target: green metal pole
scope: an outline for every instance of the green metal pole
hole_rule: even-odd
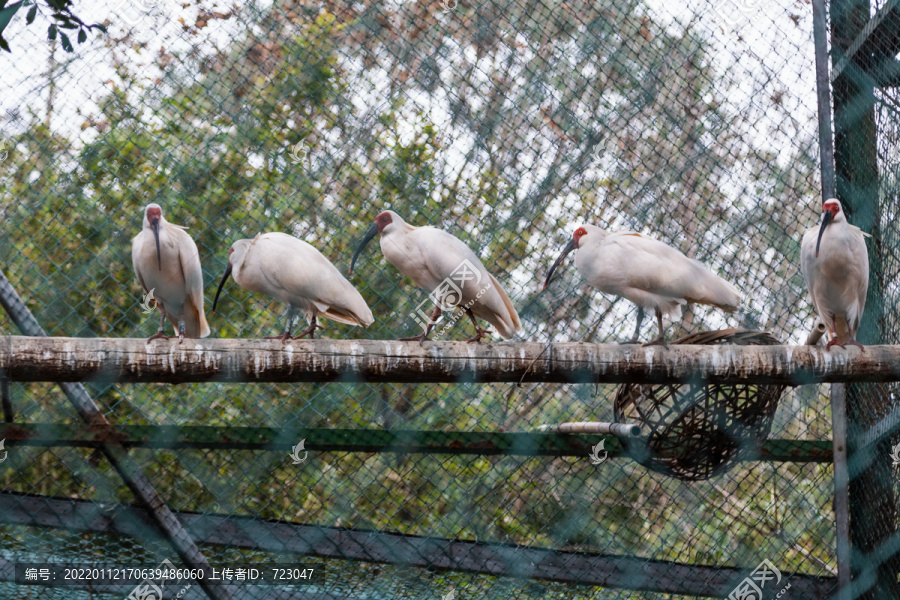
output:
[[[833,82],[836,194],[841,201],[851,222],[872,236],[867,240],[870,270],[867,300],[858,338],[864,345],[897,342],[884,337],[884,314],[881,217],[875,112],[875,82],[866,69],[865,56],[848,57],[853,43],[865,36],[871,13],[870,0],[832,0],[830,7],[833,70],[844,58],[849,58]],[[884,385],[872,384],[852,384],[846,386],[847,432],[847,448],[849,471],[849,522],[852,588],[851,597],[875,600],[900,597],[896,553],[876,558],[878,551],[896,530],[896,500],[889,440],[867,445],[865,433],[891,410],[891,399]]]

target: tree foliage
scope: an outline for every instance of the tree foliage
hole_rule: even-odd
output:
[[[633,327],[631,306],[588,290],[569,264],[561,281],[542,294],[537,284],[576,222],[643,231],[697,257],[744,290],[746,304],[736,323],[772,330],[785,341],[806,322],[805,293],[796,272],[799,232],[815,218],[803,206],[816,195],[815,162],[810,139],[801,137],[779,158],[757,128],[759,111],[785,119],[789,110],[775,102],[734,104],[732,82],[716,63],[708,32],[695,24],[663,23],[641,1],[548,3],[499,0],[441,12],[441,4],[280,0],[228,31],[228,43],[210,44],[192,28],[187,49],[160,48],[150,66],[160,77],[141,80],[126,61],[116,61],[117,77],[75,139],[50,131],[37,117],[11,139],[10,159],[0,163],[0,214],[6,223],[0,249],[11,278],[51,335],[146,336],[156,328],[156,316],[143,316],[128,253],[146,203],[159,202],[171,222],[187,226],[201,251],[207,294],[212,294],[232,242],[267,230],[292,233],[317,247],[345,272],[356,241],[378,212],[389,207],[415,225],[435,224],[469,244],[512,295],[530,340],[615,340]],[[597,473],[586,461],[473,457],[324,456],[301,474],[286,470],[274,454],[182,452],[169,454],[156,475],[176,508],[442,536],[492,540],[699,562],[759,561],[757,546],[779,528],[761,477],[743,478],[755,467],[740,465],[723,486],[747,500],[739,510],[713,486],[693,487],[628,466]],[[520,431],[538,423],[611,417],[612,387],[427,385],[289,385],[97,386],[91,390],[116,422]],[[411,313],[426,298],[371,248],[352,279],[373,309],[377,322],[367,331],[329,323],[325,336],[391,338],[419,332]],[[280,305],[230,283],[211,322],[215,336],[252,337],[280,332]],[[778,510],[813,516],[828,509],[828,475],[815,465],[785,465],[776,484]],[[786,542],[792,571],[812,556],[828,562],[829,523],[818,521]],[[29,420],[72,419],[57,395],[35,392],[23,411]],[[821,413],[812,409],[791,416],[792,432],[825,436]],[[713,311],[699,310],[684,325],[713,327],[727,323]],[[60,475],[58,491],[80,493],[82,482]],[[810,494],[792,489],[792,481],[810,481]],[[462,318],[448,336],[458,338],[469,324]],[[223,484],[223,473],[241,474]]]
[[[62,48],[67,52],[74,52],[71,35],[76,38],[79,44],[84,43],[88,38],[88,33],[95,30],[107,33],[107,24],[92,24],[86,23],[76,14],[73,0],[21,0],[11,3],[7,0],[0,0],[0,48],[11,53],[10,46],[3,36],[3,31],[15,15],[21,9],[27,9],[25,16],[27,25],[32,25],[38,15],[51,23],[48,27],[48,40],[53,41],[59,38]]]

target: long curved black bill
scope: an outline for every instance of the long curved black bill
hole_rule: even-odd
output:
[[[824,212],[822,223],[818,235],[815,256],[818,257],[821,240],[824,232],[827,226],[831,223],[833,216],[831,212]]]
[[[220,294],[222,290],[225,283],[232,272],[232,266],[230,261],[226,269],[222,279],[218,287],[216,295],[213,304],[212,311],[215,311],[216,305]]]
[[[354,265],[358,257],[368,242],[378,234],[379,229],[377,224],[373,224],[366,232],[364,236],[353,255],[348,275],[352,275]]]
[[[155,238],[156,247],[158,262],[158,267],[161,271],[161,257],[159,235],[159,218],[154,218],[151,223],[151,227],[152,227]]]
[[[546,289],[555,271],[569,253],[575,249],[575,242],[573,237],[566,245],[563,249],[562,252],[550,269],[544,283],[543,289]]]

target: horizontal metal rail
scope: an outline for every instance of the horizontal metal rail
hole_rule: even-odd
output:
[[[225,515],[177,512],[179,519],[198,542],[261,551],[390,564],[408,565],[432,569],[460,571],[635,590],[708,597],[725,597],[752,571],[745,569],[678,563],[630,556],[563,551],[534,547],[448,539],[300,524]],[[123,505],[101,506],[91,501],[0,493],[0,523],[56,528],[129,536],[144,535],[150,519],[143,509]],[[837,583],[835,578],[783,572],[782,586],[790,581],[792,598],[825,598]]]
[[[261,450],[290,452],[299,441],[305,440],[304,449],[313,452],[337,451],[342,452],[460,454],[530,456],[589,456],[600,438],[606,441],[604,448],[612,458],[625,454],[619,441],[614,435],[541,433],[415,431],[354,429],[129,425],[117,425],[114,432],[77,424],[0,424],[0,439],[6,439],[6,449],[14,463],[16,446],[54,447],[59,446],[96,447],[107,441],[110,435],[123,447],[170,449],[192,448]],[[764,441],[757,455],[743,454],[743,461],[759,460],[775,462],[826,463],[831,461],[831,441],[773,439]]]
[[[238,339],[158,340],[148,343],[144,339],[20,337],[10,336],[0,346],[0,367],[12,381],[132,383],[241,382],[399,382],[424,383],[493,382],[605,383],[743,382],[794,385],[827,382],[900,382],[900,346],[867,346],[865,350],[803,346],[676,345],[668,347],[611,344],[511,342],[494,343],[432,342],[423,343],[377,340],[308,340],[288,342]]]

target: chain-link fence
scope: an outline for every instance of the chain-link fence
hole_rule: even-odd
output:
[[[782,343],[802,344],[815,318],[799,269],[799,237],[818,220],[820,196],[812,10],[803,0],[564,2],[253,2],[228,6],[200,1],[84,5],[99,21],[109,11],[110,36],[89,40],[66,54],[37,27],[14,19],[5,35],[14,50],[5,60],[0,113],[0,253],[4,272],[49,336],[146,338],[156,330],[158,317],[141,309],[142,293],[130,264],[130,240],[140,231],[144,206],[155,201],[171,223],[187,226],[199,249],[208,301],[225,269],[232,241],[270,231],[288,232],[314,245],[346,275],[353,249],[378,212],[390,208],[414,225],[432,224],[464,240],[507,290],[523,321],[518,340],[624,341],[634,328],[635,306],[591,289],[569,261],[546,292],[539,285],[577,223],[643,232],[700,260],[741,290],[742,306],[736,315],[694,305],[668,335],[729,327],[769,331]],[[759,597],[817,597],[837,587],[828,387],[810,385],[784,391],[767,441],[758,453],[709,479],[691,482],[655,472],[616,452],[598,466],[586,452],[521,450],[510,440],[545,423],[613,419],[616,386],[537,384],[93,384],[84,387],[108,420],[132,437],[129,453],[214,566],[284,563],[315,570],[303,587],[246,582],[233,588],[235,598],[403,598],[674,598],[723,595],[765,560],[780,572]],[[179,559],[105,455],[87,443],[7,444],[0,497],[0,595],[9,598],[121,598],[132,591],[15,584],[6,567],[15,562],[109,563],[150,566]],[[884,286],[865,312],[863,342],[897,342],[890,307],[894,304],[897,100],[892,88],[872,92],[870,136],[878,135],[869,209],[842,188],[841,159],[857,164],[865,138],[848,143],[837,114],[838,190],[852,222],[879,233],[872,277]],[[349,277],[375,313],[367,330],[328,322],[325,337],[389,339],[420,333],[415,310],[427,297],[371,247]],[[282,333],[284,305],[231,283],[209,318],[214,337],[253,338]],[[13,423],[68,425],[76,438],[81,419],[59,386],[11,382],[8,396]],[[895,528],[893,469],[886,440],[871,457],[870,481],[887,490],[880,512],[871,511],[874,552]],[[893,408],[893,389],[854,387],[849,404],[871,421]],[[435,436],[434,451],[407,451],[401,431]],[[304,434],[307,454],[271,450],[258,440],[298,443]],[[462,434],[508,447],[496,453],[456,443]],[[442,339],[469,338],[470,321],[461,318]],[[21,333],[0,311],[0,332]],[[197,586],[170,596],[205,597]],[[881,6],[854,5],[867,18]]]

